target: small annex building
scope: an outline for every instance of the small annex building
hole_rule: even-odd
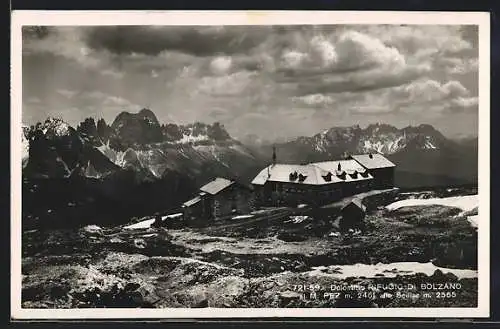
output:
[[[182,208],[185,220],[202,219],[215,219],[235,214],[243,214],[251,211],[253,203],[253,199],[252,188],[234,180],[230,180],[225,178],[218,177],[199,188],[198,194],[191,199],[182,204]]]
[[[364,220],[366,213],[366,207],[359,198],[355,198],[341,208],[341,217],[339,223],[339,225],[341,232],[345,232],[351,229],[357,229],[364,230],[365,226]]]
[[[390,188],[394,187],[394,179],[395,167],[397,166],[381,154],[377,153],[369,153],[371,154],[352,155],[349,157],[359,163],[362,166],[374,177],[373,184],[373,189],[383,189]]]

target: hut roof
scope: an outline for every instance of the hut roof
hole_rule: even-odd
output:
[[[200,191],[205,192],[209,194],[214,195],[220,192],[235,183],[233,181],[223,178],[218,177],[206,184],[200,188]]]
[[[263,185],[268,181],[276,182],[293,183],[309,185],[321,185],[373,179],[372,175],[370,175],[364,167],[354,160],[337,160],[335,161],[329,161],[305,164],[306,165],[284,164],[274,164],[265,168],[256,176],[252,182],[255,185]],[[339,163],[341,168],[340,172],[338,171]],[[330,172],[331,176],[325,180]]]
[[[311,185],[318,185],[342,182],[343,180],[339,179],[336,177],[332,177],[331,181],[326,181],[323,176],[327,176],[328,172],[316,166],[309,164],[305,165],[285,164],[274,164],[265,168],[256,176],[252,182],[252,184],[259,185],[263,185],[268,181],[292,183]]]
[[[348,203],[342,207],[342,211],[343,210],[349,207],[356,207],[360,209],[364,212],[366,211],[366,206],[363,205],[362,200],[361,200],[358,198],[354,198]]]
[[[200,196],[196,196],[196,197],[185,202],[183,204],[184,207],[189,207],[194,205],[201,201],[201,197]]]
[[[354,160],[337,160],[335,161],[328,161],[322,162],[312,163],[312,165],[316,166],[325,171],[330,172],[335,175],[340,174],[343,172],[347,174],[343,180],[346,182],[373,179],[372,175],[370,175],[364,167]],[[340,173],[338,170],[340,164]]]
[[[382,155],[377,153],[370,153],[372,154],[351,155],[351,158],[355,160],[363,166],[368,169],[377,169],[382,168],[395,167],[395,164],[390,161]]]

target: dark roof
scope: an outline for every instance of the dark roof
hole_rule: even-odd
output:
[[[390,161],[382,155],[378,153],[371,153],[373,154],[351,155],[352,158],[358,162],[363,166],[368,169],[375,169],[382,168],[395,167],[395,164]]]
[[[363,211],[366,211],[366,206],[364,206],[361,200],[357,198],[354,198],[348,203],[344,206],[343,205],[342,210],[348,207],[350,207],[355,206]]]

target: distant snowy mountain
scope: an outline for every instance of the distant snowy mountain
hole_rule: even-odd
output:
[[[357,154],[374,152],[383,154],[396,163],[398,172],[403,173],[400,177],[405,177],[405,185],[419,183],[410,181],[414,174],[433,176],[425,182],[435,182],[439,186],[441,176],[443,182],[477,182],[477,145],[477,139],[461,143],[449,140],[432,126],[424,124],[415,127],[411,126],[400,129],[386,124],[372,124],[363,129],[357,125],[349,127],[335,127],[309,137],[301,137],[289,142],[276,144],[278,162],[299,163],[336,159],[345,157],[349,154]],[[261,157],[269,159],[272,151],[271,145],[253,148],[258,151]]]
[[[283,155],[283,159],[287,161],[307,161],[307,158],[324,157],[341,157],[350,154],[375,152],[388,155],[407,150],[437,150],[449,147],[453,142],[449,141],[438,131],[429,125],[422,125],[415,127],[406,127],[401,129],[385,124],[373,124],[363,129],[357,125],[349,127],[335,127],[324,131],[310,137],[301,137],[289,142],[276,144],[278,148]]]
[[[288,144],[302,144],[307,145],[310,149],[320,153],[334,153],[341,154],[345,152],[354,153],[363,153],[376,152],[384,154],[392,154],[407,149],[439,149],[447,143],[445,137],[431,126],[425,125],[421,125],[417,127],[408,127],[400,129],[389,125],[373,124],[362,130],[359,126],[345,127],[338,127],[332,128],[310,137],[302,137]]]

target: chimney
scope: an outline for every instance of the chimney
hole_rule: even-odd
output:
[[[273,167],[276,163],[276,149],[275,145],[273,145],[273,150],[272,159]]]
[[[338,166],[337,170],[340,171],[341,171],[341,163],[339,163]]]
[[[373,158],[373,154],[371,153],[369,153],[369,158],[372,159]]]

